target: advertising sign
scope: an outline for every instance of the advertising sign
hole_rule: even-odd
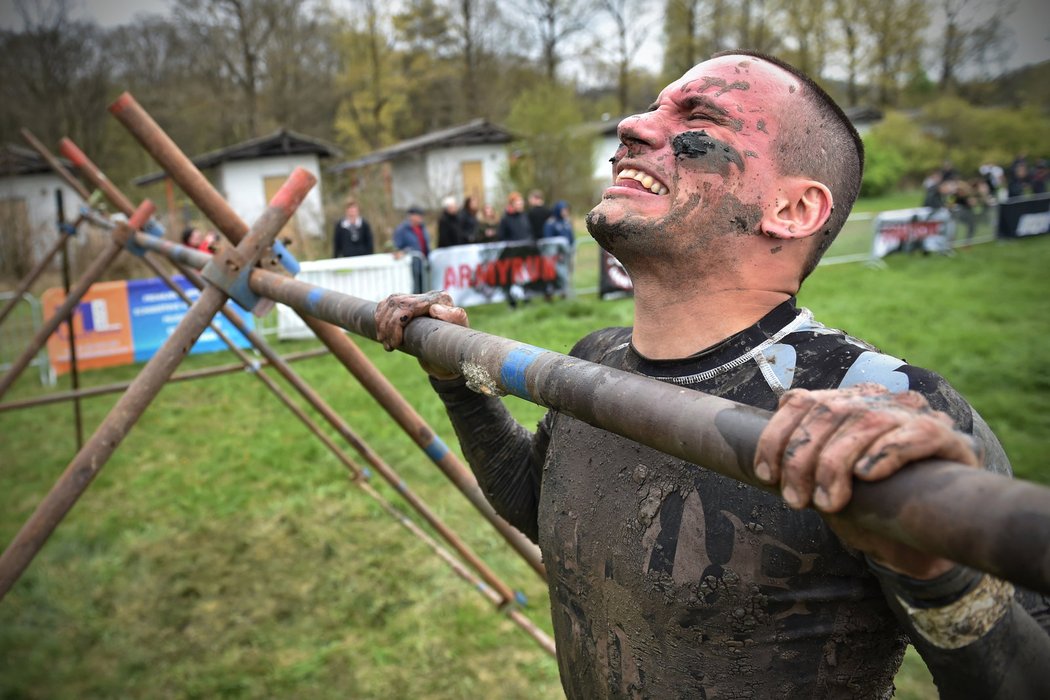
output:
[[[875,217],[872,257],[881,258],[893,252],[907,252],[913,250],[922,250],[928,252],[939,252],[949,249],[949,227],[951,223],[951,213],[946,209],[933,209],[925,206],[917,208],[882,212]]]
[[[599,262],[600,266],[599,283],[599,294],[600,298],[629,295],[633,294],[633,283],[629,275],[620,262],[612,255],[603,249],[600,249]]]
[[[567,293],[571,285],[569,265],[571,255],[567,240],[551,238],[534,243],[504,242],[464,245],[436,249],[430,255],[430,288],[447,290],[456,306],[470,306],[505,301],[510,297],[519,300],[535,296]]]
[[[82,370],[143,362],[153,356],[181,320],[188,307],[160,278],[97,283],[91,286],[74,311],[74,322],[78,367]],[[57,374],[68,373],[70,366],[67,324],[63,323],[48,340],[47,348],[52,367]],[[223,350],[227,347],[209,327],[191,349],[191,354]],[[45,318],[51,315],[66,297],[62,288],[50,288],[41,296]],[[250,343],[221,316],[217,314],[215,323],[241,347],[247,347]],[[176,276],[175,280],[192,300],[196,300],[200,292],[182,276]],[[250,328],[254,328],[254,320],[251,314],[231,301],[229,305]]]
[[[1050,231],[1050,194],[1012,198],[1001,204],[999,209],[998,238],[1013,238],[1044,234]]]

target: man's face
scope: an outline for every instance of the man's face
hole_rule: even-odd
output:
[[[666,256],[709,247],[712,241],[726,242],[726,237],[757,235],[763,212],[772,205],[780,175],[774,163],[774,141],[792,94],[800,90],[799,80],[780,68],[752,57],[730,55],[702,62],[664,90],[646,113],[624,119],[619,126],[620,146],[613,158],[613,182],[588,217],[588,228],[601,245],[627,263],[633,257]]]
[[[423,215],[413,213],[409,215],[410,223],[414,226],[420,226],[423,222]]]
[[[520,212],[524,211],[524,200],[520,197],[512,197],[509,201],[509,206],[510,210],[516,212]]]
[[[346,218],[351,221],[355,221],[359,215],[359,209],[356,204],[352,204],[347,206],[345,213]]]

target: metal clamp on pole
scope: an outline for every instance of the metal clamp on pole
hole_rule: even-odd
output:
[[[217,252],[201,271],[201,276],[212,285],[221,290],[243,308],[249,311],[254,311],[261,299],[249,289],[248,282],[253,266],[243,259],[236,248],[229,247]]]

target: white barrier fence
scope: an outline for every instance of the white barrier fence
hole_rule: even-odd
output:
[[[392,293],[409,293],[413,291],[412,257],[408,256],[396,257],[392,254],[383,254],[302,262],[297,279],[316,286],[372,301],[379,301]],[[312,337],[312,333],[296,312],[286,306],[277,304],[277,334],[280,339],[300,339]]]

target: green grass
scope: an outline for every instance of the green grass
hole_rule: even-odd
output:
[[[252,378],[240,374],[167,386],[0,606],[0,698],[300,697],[305,698],[555,698],[561,695],[554,662],[348,482],[340,464]],[[1043,370],[1050,319],[1042,300],[1050,257],[1050,237],[978,246],[951,257],[892,256],[883,270],[856,264],[819,268],[801,298],[826,324],[846,329],[914,363],[938,369],[969,397],[1000,435],[1019,475],[1046,484],[1050,477],[1042,451],[1050,426],[1050,381]],[[498,539],[334,360],[323,358],[297,364],[299,371],[455,530],[531,601],[526,613],[543,628],[550,629],[545,587]],[[9,542],[75,453],[70,405],[65,404],[0,414],[0,543]],[[631,300],[602,302],[583,296],[566,302],[534,303],[512,314],[501,305],[471,310],[474,327],[563,352],[591,328],[631,323]],[[455,439],[414,359],[362,342],[361,347],[451,446]],[[910,655],[898,680],[899,698],[936,698],[920,659]],[[86,373],[84,384],[102,384],[134,377],[140,366]],[[110,396],[83,402],[89,434],[116,400]],[[518,419],[531,427],[543,413],[535,405],[508,400]],[[5,399],[42,393],[33,376],[26,376]],[[231,361],[221,355],[187,358],[184,369]],[[312,347],[313,343],[283,343],[282,353]]]

